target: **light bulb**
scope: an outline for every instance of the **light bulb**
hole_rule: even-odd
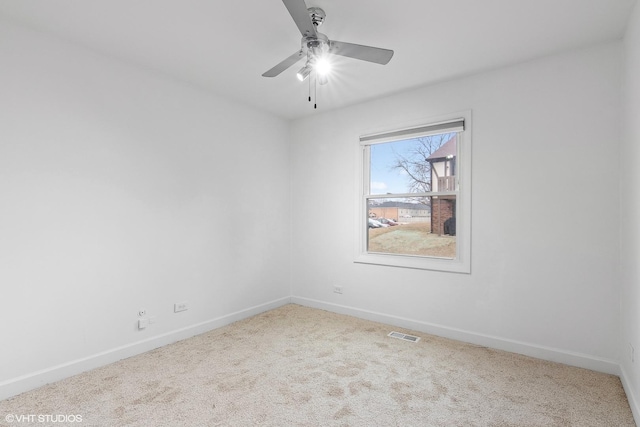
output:
[[[327,76],[331,71],[331,64],[329,60],[325,57],[321,57],[316,60],[315,65],[315,71],[321,76]]]
[[[300,81],[304,81],[310,74],[312,70],[312,68],[307,64],[298,71],[296,75],[297,77]]]

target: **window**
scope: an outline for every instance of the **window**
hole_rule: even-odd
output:
[[[359,241],[357,247],[356,262],[424,269],[470,273],[470,152],[470,111],[416,126],[361,136],[359,155],[361,159],[361,189],[358,213]]]

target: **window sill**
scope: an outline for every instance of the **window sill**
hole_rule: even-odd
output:
[[[400,255],[367,253],[356,255],[355,263],[395,267],[437,271],[457,273],[470,274],[470,262],[465,262],[461,260],[441,258]]]

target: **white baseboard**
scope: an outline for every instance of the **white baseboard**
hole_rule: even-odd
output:
[[[0,400],[2,400],[56,381],[130,357],[185,339],[213,330],[232,323],[290,303],[290,296],[265,303],[180,329],[96,354],[5,381],[0,383]]]
[[[625,392],[633,415],[636,425],[640,425],[640,407],[638,404],[638,400],[636,395],[635,395],[630,382],[624,366],[620,365],[620,378]]]
[[[330,303],[322,301],[293,296],[291,302],[297,304],[361,318],[447,338],[519,354],[568,365],[619,376],[620,372],[620,367],[617,361],[600,358],[588,355],[492,336],[472,332],[406,318]]]

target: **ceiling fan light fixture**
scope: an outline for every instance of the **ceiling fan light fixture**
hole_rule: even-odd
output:
[[[384,65],[390,61],[394,53],[392,50],[332,40],[318,31],[318,27],[323,23],[326,16],[325,12],[319,7],[308,8],[305,0],[282,0],[285,6],[301,34],[300,49],[264,73],[262,77],[274,77],[279,75],[285,70],[302,60],[306,55],[306,64],[295,74],[301,83],[309,78],[309,96],[307,100],[311,101],[311,82],[315,93],[317,84],[324,85],[328,83],[329,76],[332,72],[332,64],[329,59],[336,55]],[[314,108],[318,107],[314,103]]]
[[[299,70],[296,75],[299,81],[304,81],[310,74],[312,70],[312,67],[308,64],[307,64]]]

